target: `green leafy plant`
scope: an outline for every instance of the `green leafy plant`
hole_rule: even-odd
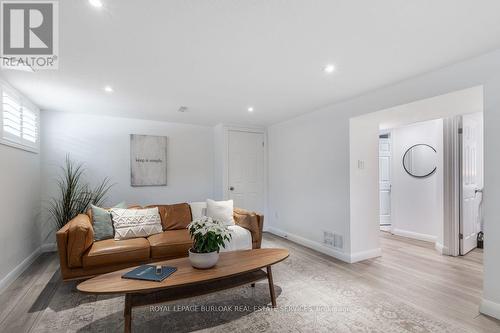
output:
[[[192,252],[199,253],[219,252],[220,248],[225,246],[225,241],[231,241],[231,236],[228,227],[221,222],[205,216],[192,221],[188,226],[189,232],[193,241]]]
[[[108,178],[104,178],[94,189],[89,184],[85,182],[84,177],[85,170],[82,163],[76,163],[70,159],[69,155],[66,155],[65,163],[57,180],[58,190],[58,195],[50,199],[47,209],[56,227],[60,229],[68,222],[79,214],[86,212],[90,205],[93,204],[97,206],[101,206],[105,200],[105,196],[112,186]]]

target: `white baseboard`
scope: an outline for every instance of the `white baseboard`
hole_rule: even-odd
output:
[[[326,246],[320,243],[292,234],[286,232],[276,228],[268,226],[267,231],[268,232],[287,239],[291,241],[312,249],[325,254],[346,262],[350,263],[350,258],[348,254],[343,252]]]
[[[483,298],[481,302],[480,309],[479,311],[483,314],[493,317],[497,319],[500,319],[500,304]]]
[[[391,232],[392,226],[390,225],[381,225],[380,228],[381,231],[390,232]]]
[[[381,248],[377,249],[361,252],[350,254],[324,245],[318,242],[307,239],[297,235],[292,234],[276,228],[268,226],[267,231],[268,232],[278,236],[285,238],[295,243],[299,244],[335,258],[348,263],[352,263],[376,257],[381,255]]]
[[[39,246],[35,251],[26,258],[10,272],[0,281],[0,294],[11,285],[10,284],[16,280],[38,257],[42,252]]]
[[[26,258],[19,264],[0,281],[0,294],[6,289],[36,260],[42,253],[47,252],[52,252],[57,251],[56,243],[50,243],[48,244],[44,244],[39,247],[34,251]]]
[[[450,253],[449,248],[440,243],[436,241],[435,246],[436,251],[443,255],[450,255]]]
[[[42,246],[40,248],[42,253],[49,252],[55,252],[57,251],[57,247],[56,243],[45,243],[47,244],[42,244]]]
[[[400,229],[393,228],[392,231],[393,234],[404,237],[415,239],[423,241],[431,242],[435,243],[437,239],[437,237],[435,236],[408,231]]]
[[[350,254],[350,263],[354,263],[365,260],[373,258],[379,257],[383,254],[381,248],[375,248],[377,249],[373,249],[365,251],[355,252]]]

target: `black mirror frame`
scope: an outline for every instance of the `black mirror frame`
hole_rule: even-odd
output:
[[[436,172],[437,168],[437,166],[435,166],[433,170],[427,174],[425,175],[420,176],[414,175],[408,171],[408,170],[405,165],[404,161],[406,156],[411,149],[417,146],[426,146],[430,148],[436,153],[437,153],[437,150],[433,147],[427,144],[426,144],[420,143],[422,144],[416,144],[408,148],[403,156],[402,162],[404,170],[411,176],[417,178],[425,178],[430,176]]]

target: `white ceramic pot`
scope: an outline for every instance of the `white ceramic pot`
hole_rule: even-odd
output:
[[[191,248],[189,251],[189,257],[191,264],[194,268],[201,269],[207,269],[212,267],[215,266],[219,258],[219,253],[216,251],[208,253],[198,253],[192,252]]]

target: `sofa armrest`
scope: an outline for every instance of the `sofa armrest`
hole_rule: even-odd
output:
[[[71,225],[68,223],[61,228],[61,229],[56,232],[56,239],[59,257],[61,273],[63,277],[64,278],[69,270],[67,256],[67,247],[69,227]]]
[[[235,224],[249,230],[252,236],[252,248],[256,249],[261,247],[263,227],[264,216],[256,213],[248,211],[243,209],[235,208],[233,212],[233,216],[235,221]]]
[[[68,268],[82,267],[82,257],[86,250],[93,244],[94,236],[94,231],[89,216],[85,214],[79,214],[64,226],[57,234],[58,245],[61,258],[63,250],[63,244],[60,244],[59,239],[61,239],[61,243],[65,243],[63,238],[66,238],[66,260]],[[61,259],[61,261],[61,267],[63,264]]]

